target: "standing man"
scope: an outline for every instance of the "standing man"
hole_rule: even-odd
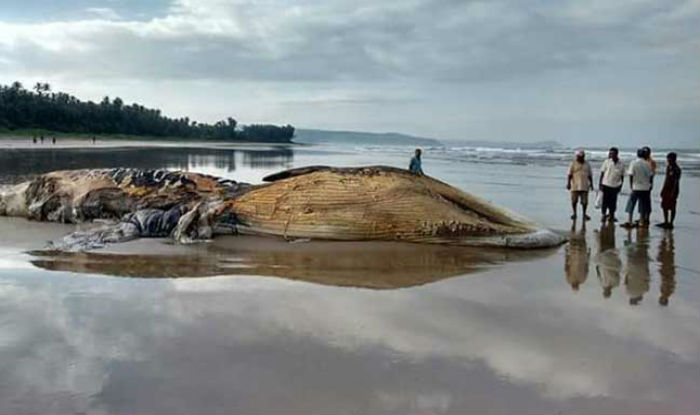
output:
[[[612,147],[609,151],[608,158],[603,163],[601,167],[601,172],[599,182],[599,190],[603,193],[601,222],[605,222],[607,217],[612,222],[616,221],[615,215],[618,195],[623,185],[624,173],[624,164],[619,158],[619,151],[616,147]]]
[[[675,152],[671,152],[667,154],[667,165],[664,183],[660,195],[662,200],[661,205],[663,212],[664,222],[658,225],[657,226],[667,229],[672,229],[676,214],[676,206],[680,188],[681,170],[677,163],[677,156]],[[669,212],[670,214],[670,221],[669,218]]]
[[[587,214],[588,196],[589,190],[593,190],[592,171],[590,165],[585,159],[585,152],[582,150],[577,150],[574,161],[570,165],[568,171],[566,188],[571,192],[571,202],[573,214],[570,219],[574,220],[577,218],[576,207],[579,200],[581,204],[584,222],[591,219]]]
[[[410,172],[417,175],[424,175],[422,168],[421,156],[422,152],[418,147],[415,151],[415,155],[411,158],[410,162],[409,167]]]
[[[638,159],[630,164],[628,171],[630,187],[632,192],[628,201],[626,208],[628,215],[628,221],[621,226],[631,228],[635,226],[633,219],[635,205],[639,202],[640,225],[644,226],[648,225],[649,216],[651,208],[651,202],[650,195],[652,187],[653,176],[650,165],[647,160],[647,152],[643,149],[639,149],[637,152]]]
[[[652,175],[656,175],[657,168],[657,164],[655,160],[653,159],[652,154],[651,148],[649,146],[645,146],[641,148],[648,154],[648,156],[646,160],[648,162],[652,172]]]

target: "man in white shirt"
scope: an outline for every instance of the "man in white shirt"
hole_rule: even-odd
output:
[[[602,214],[601,221],[605,222],[608,217],[612,223],[616,221],[615,215],[618,195],[622,187],[625,172],[624,167],[624,162],[619,159],[619,151],[616,147],[612,147],[609,151],[608,158],[603,163],[601,167],[601,172],[599,182],[599,189],[603,192],[602,208]]]
[[[593,190],[592,171],[590,165],[585,159],[585,152],[582,150],[577,150],[575,160],[571,162],[568,170],[567,179],[567,184],[566,188],[571,192],[571,202],[573,214],[570,219],[575,220],[577,216],[576,211],[576,207],[579,200],[581,204],[584,221],[590,220],[590,218],[586,213],[588,201],[588,194],[589,190]]]
[[[627,204],[626,209],[629,216],[628,222],[621,226],[630,228],[635,226],[633,221],[634,209],[638,201],[639,202],[640,226],[648,226],[651,209],[651,194],[653,179],[653,174],[647,159],[649,154],[642,149],[637,150],[638,159],[630,164],[628,171],[630,185],[632,192]]]

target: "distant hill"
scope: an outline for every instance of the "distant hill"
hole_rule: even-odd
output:
[[[311,144],[320,143],[350,144],[359,145],[404,145],[427,146],[442,146],[441,142],[434,139],[419,137],[397,133],[377,133],[350,131],[320,130],[315,129],[296,129],[293,141],[299,143],[307,143]]]

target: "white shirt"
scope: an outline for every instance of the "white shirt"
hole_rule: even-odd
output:
[[[651,190],[651,182],[652,172],[648,162],[643,159],[639,158],[631,163],[627,174],[632,177],[632,190],[641,191],[647,191]]]
[[[602,184],[605,186],[614,188],[619,187],[623,184],[623,180],[625,173],[624,166],[624,162],[620,158],[616,164],[612,159],[608,158],[603,163],[601,167],[601,173],[603,173],[603,179]]]

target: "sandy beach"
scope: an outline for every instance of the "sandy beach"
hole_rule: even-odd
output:
[[[700,385],[700,300],[700,261],[696,253],[700,231],[698,177],[690,174],[683,179],[676,230],[624,230],[617,226],[601,227],[596,211],[587,226],[569,221],[568,195],[564,188],[565,162],[512,161],[508,156],[457,159],[458,152],[427,150],[424,165],[427,173],[570,235],[570,243],[559,248],[536,251],[495,250],[398,243],[294,242],[262,237],[220,237],[208,243],[180,246],[166,239],[144,239],[85,253],[42,252],[48,240],[55,240],[75,229],[74,225],[29,222],[23,219],[0,218],[0,299],[3,327],[10,327],[0,344],[1,378],[16,380],[1,389],[0,401],[45,412],[51,408],[79,411],[188,413],[236,407],[239,412],[335,412],[359,408],[368,413],[444,412],[554,413],[694,413],[700,406],[696,391]],[[369,148],[318,146],[284,149],[231,146],[224,148],[181,148],[176,144],[137,143],[138,148],[80,148],[67,146],[50,151],[19,147],[0,151],[0,178],[10,184],[40,172],[64,168],[125,166],[182,169],[253,182],[283,168],[315,164],[348,165],[385,164],[403,167],[412,148]],[[265,390],[265,398],[255,399],[255,390]],[[656,199],[653,220],[660,218]],[[206,393],[220,398],[207,401]]]

